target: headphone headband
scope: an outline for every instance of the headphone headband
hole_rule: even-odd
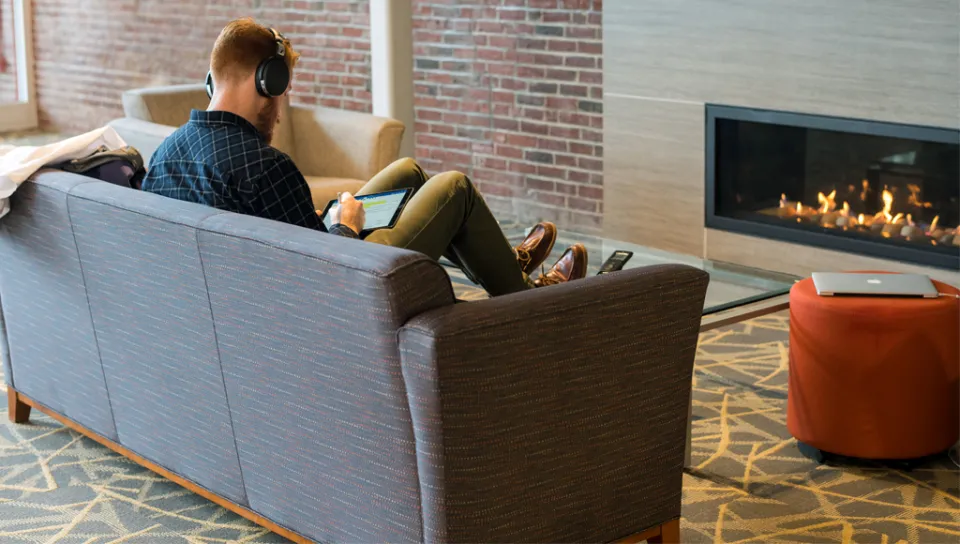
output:
[[[285,39],[283,35],[273,28],[270,28],[270,32],[271,31],[277,44],[277,49],[276,56],[284,57],[286,52]]]

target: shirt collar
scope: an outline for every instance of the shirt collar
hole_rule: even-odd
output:
[[[258,137],[262,139],[262,136],[255,126],[243,117],[228,111],[207,111],[192,109],[190,116],[190,121],[195,123],[206,124],[222,124],[233,125],[252,132]]]

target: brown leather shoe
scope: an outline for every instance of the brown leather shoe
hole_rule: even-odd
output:
[[[553,248],[557,237],[557,229],[553,223],[544,221],[537,224],[520,244],[514,248],[518,262],[523,273],[528,275],[532,273],[546,260]]]
[[[582,244],[578,243],[567,249],[564,253],[551,269],[537,278],[534,282],[535,287],[542,287],[584,278],[587,271],[588,257],[586,248]]]

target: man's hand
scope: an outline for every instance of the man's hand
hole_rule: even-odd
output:
[[[359,234],[363,229],[365,222],[365,211],[361,202],[355,199],[352,194],[348,192],[344,192],[339,195],[339,206],[330,211],[331,215],[332,224],[341,224],[350,228]]]

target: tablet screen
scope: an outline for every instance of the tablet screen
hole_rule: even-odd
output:
[[[394,191],[366,195],[354,196],[363,204],[366,218],[364,230],[389,227],[399,207],[403,204],[408,190],[403,189]],[[323,218],[324,224],[328,230],[332,227],[331,219],[332,213],[338,206],[337,202],[332,202]]]

